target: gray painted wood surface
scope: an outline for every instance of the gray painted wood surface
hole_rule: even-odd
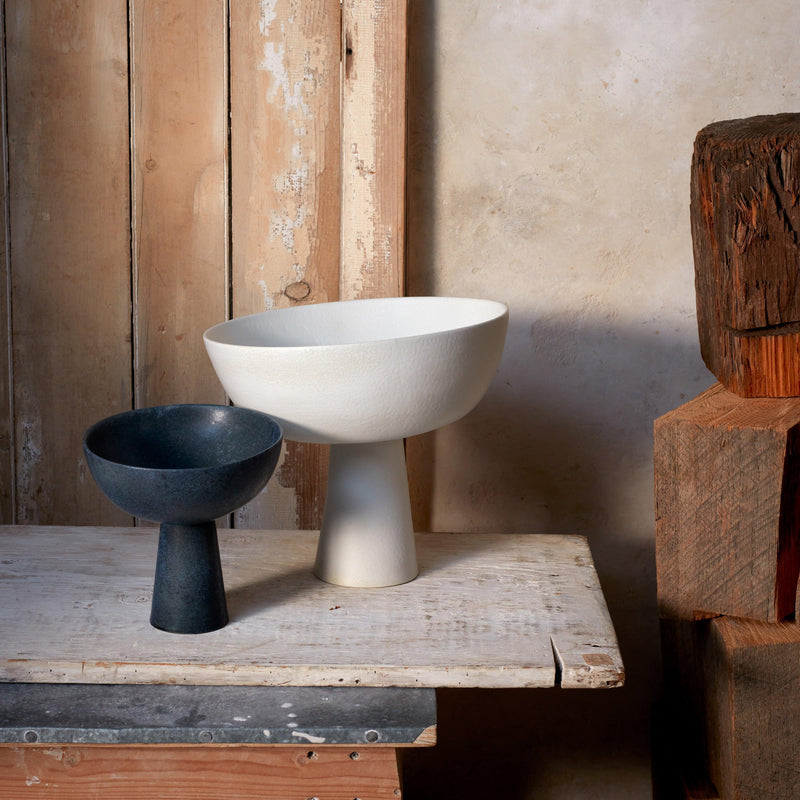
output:
[[[317,536],[315,532],[220,530],[220,546],[231,621],[223,630],[192,637],[156,631],[148,623],[157,531],[143,528],[43,527],[0,527],[0,680],[10,682],[133,683],[329,686],[484,687],[611,687],[621,685],[625,675],[615,635],[585,537],[545,535],[417,534],[420,577],[405,585],[379,589],[352,589],[322,583],[312,573]]]

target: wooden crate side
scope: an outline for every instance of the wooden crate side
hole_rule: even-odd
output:
[[[201,329],[226,317],[278,306],[340,298],[341,240],[363,240],[363,230],[342,223],[341,79],[342,5],[334,0],[311,4],[290,0],[258,4],[133,2],[129,4],[90,2],[75,8],[60,2],[44,6],[13,1],[6,4],[9,90],[10,284],[15,308],[10,365],[3,372],[16,375],[8,391],[15,408],[17,522],[128,522],[100,494],[86,472],[79,441],[87,425],[104,415],[136,405],[191,400],[225,400],[202,347]],[[371,84],[369,93],[355,91],[351,97],[379,104],[363,140],[376,143],[375,176],[362,171],[371,186],[378,256],[368,269],[359,264],[359,297],[403,291],[405,123],[405,3],[374,4],[350,2],[354,38],[372,24],[373,77],[366,68],[350,71],[351,86]],[[240,514],[239,523],[257,527],[319,527],[328,454],[320,447],[290,444],[269,490],[276,496],[258,499]],[[227,134],[232,147],[230,214],[225,211]],[[230,70],[226,73],[227,42],[232,43]],[[232,14],[228,31],[223,17],[229,6]]]
[[[227,14],[224,0],[188,0],[149,2],[134,0],[131,13],[133,164],[133,213],[135,308],[135,402],[137,407],[178,402],[225,402],[225,394],[215,376],[202,341],[202,331],[225,318],[228,308],[227,181]]]
[[[396,751],[390,747],[321,746],[310,744],[305,747],[281,746],[162,746],[158,745],[0,746],[0,800],[52,798],[56,788],[58,800],[84,800],[88,797],[114,797],[123,800],[160,800],[167,797],[177,800],[280,800],[317,797],[335,800],[351,800],[355,797],[394,800],[401,796]]]
[[[656,553],[660,615],[688,619],[717,613],[773,621],[793,614],[798,576],[797,475],[797,426],[800,421],[800,399],[744,400],[717,385],[688,403],[657,420],[654,427],[655,447]]]
[[[102,498],[88,474],[81,447],[83,432],[96,419],[132,406],[127,5],[123,0],[89,0],[80,4],[44,3],[10,0],[5,4],[7,57],[11,287],[14,307],[12,334],[17,486],[17,522],[123,524],[130,519]]]

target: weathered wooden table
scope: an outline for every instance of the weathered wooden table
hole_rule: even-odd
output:
[[[312,532],[220,531],[220,543],[231,621],[222,631],[186,637],[155,630],[148,622],[157,535],[151,528],[0,527],[0,798],[79,798],[98,786],[121,797],[156,798],[168,788],[171,797],[302,798],[398,797],[400,793],[396,749],[434,744],[436,687],[612,687],[622,685],[625,670],[586,540],[577,536],[543,535],[419,534],[417,540],[420,574],[414,582],[386,589],[352,589],[321,583],[312,573],[317,534]]]

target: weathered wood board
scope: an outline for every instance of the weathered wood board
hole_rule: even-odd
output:
[[[197,636],[179,636],[152,629],[148,623],[157,531],[144,529],[7,527],[0,530],[0,680],[24,682],[249,684],[315,686],[614,687],[622,684],[624,672],[614,632],[584,537],[536,535],[424,534],[416,536],[421,574],[411,583],[386,589],[353,589],[324,584],[311,574],[318,534],[309,532],[221,531],[219,538],[232,623],[220,631]]]
[[[717,122],[702,129],[695,139],[691,186],[691,218],[696,280],[698,323],[702,355],[708,367],[729,390],[746,397],[800,396],[800,245],[797,234],[800,224],[800,114],[792,113]]]
[[[666,621],[664,645],[672,650],[673,663],[667,673],[673,692],[678,734],[694,749],[685,758],[698,759],[705,768],[722,800],[784,800],[798,796],[797,776],[800,771],[800,756],[796,745],[800,731],[800,627],[795,623],[770,623],[726,617],[694,622]]]
[[[405,287],[406,64],[408,0],[389,0],[379,3],[366,3],[361,0],[343,0],[342,5],[342,185],[342,209],[340,295],[342,299],[403,295]]]
[[[336,0],[307,3],[296,0],[279,0],[266,4],[231,4],[231,222],[232,252],[231,313],[233,317],[296,304],[338,300],[340,242],[340,3]],[[328,450],[320,446],[287,442],[274,477],[259,495],[234,513],[236,528],[318,528],[321,523]]]
[[[10,273],[9,268],[10,258],[7,221],[8,205],[8,150],[6,137],[2,137],[3,143],[0,164],[0,180],[4,189],[0,194],[0,266],[2,270],[0,277],[0,524],[14,523],[15,492],[14,444],[11,394],[13,379],[9,354],[10,340]],[[6,94],[7,79],[5,59],[0,59],[0,130],[7,131]],[[0,14],[0,41],[5,41],[5,16]]]
[[[231,155],[232,313],[233,317],[294,304],[401,294],[404,283],[405,197],[406,2],[399,0],[377,4],[351,0],[304,3],[299,0],[282,0],[269,4],[232,4],[231,9]],[[288,442],[274,478],[259,496],[236,512],[236,527],[320,527],[324,504],[328,449],[317,445]]]
[[[686,619],[722,614],[776,622],[794,613],[800,568],[800,398],[744,399],[717,385],[655,421],[655,447],[656,553],[659,609],[661,616]]]
[[[328,800],[352,800],[356,797],[372,800],[398,800],[401,796],[397,759],[394,748],[360,748],[355,758],[353,747],[331,747],[308,745],[303,747],[205,746],[150,747],[146,746],[60,746],[46,747],[26,746],[0,747],[0,800],[19,800],[24,797],[33,800],[85,800],[90,797],[112,797],[118,800],[264,800],[302,799],[316,797]]]
[[[81,455],[82,432],[98,418],[131,407],[131,259],[130,250],[128,44],[127,3],[122,0],[90,0],[80,3],[31,3],[26,0],[11,0],[5,4],[8,115],[13,384],[17,521],[123,523],[131,519],[102,500],[87,474]]]
[[[202,332],[228,315],[228,181],[227,170],[228,106],[226,69],[227,27],[226,4],[223,0],[174,0],[155,2],[136,0],[131,4],[131,78],[133,203],[135,407],[179,402],[225,402],[225,394],[204,351]]]
[[[338,300],[340,213],[340,4],[335,0],[309,4],[291,0],[280,0],[272,5],[235,4],[231,7],[232,309],[233,317],[303,303]],[[235,512],[236,528],[320,527],[324,484],[327,471],[327,449],[319,446],[286,442],[275,476],[260,495]]]

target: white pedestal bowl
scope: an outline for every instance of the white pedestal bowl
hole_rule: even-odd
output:
[[[216,373],[233,403],[270,414],[282,427],[286,440],[331,444],[328,490],[314,572],[323,581],[346,586],[373,587],[395,585],[414,579],[417,570],[403,440],[454,422],[470,411],[483,396],[499,364],[507,332],[508,310],[503,303],[479,299],[432,297],[403,297],[333,302],[268,311],[224,322],[205,331],[204,342]]]

